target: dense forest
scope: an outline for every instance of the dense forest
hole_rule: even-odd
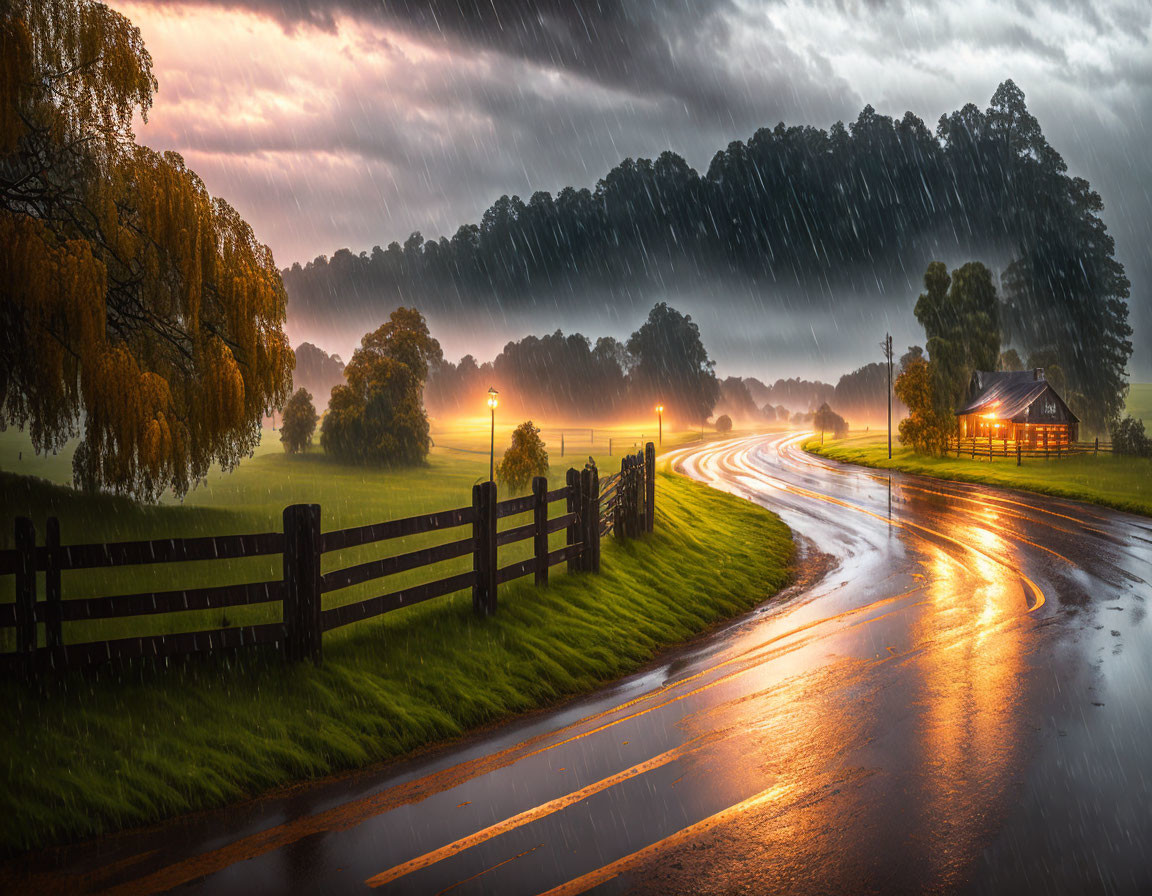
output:
[[[626,159],[589,190],[566,187],[557,195],[501,196],[477,224],[463,224],[452,237],[426,241],[420,233],[358,255],[346,249],[283,272],[294,313],[338,314],[342,308],[415,303],[426,310],[576,305],[602,293],[633,302],[668,286],[738,278],[765,288],[819,282],[834,292],[907,272],[906,266],[950,250],[995,251],[1012,260],[1003,275],[1005,340],[1026,355],[1047,353],[1063,359],[1071,398],[1089,425],[1115,417],[1122,405],[1126,362],[1131,353],[1126,301],[1129,285],[1101,219],[1102,200],[1082,178],[1070,177],[1063,159],[1048,143],[1015,84],[1006,80],[983,111],[973,104],[941,117],[934,132],[911,111],[897,121],[866,106],[855,122],[820,128],[779,124],[718,152],[702,176],[672,151],[654,159]]]

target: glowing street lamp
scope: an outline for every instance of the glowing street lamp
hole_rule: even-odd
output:
[[[494,422],[495,410],[498,405],[498,391],[493,387],[488,390],[488,403],[491,413],[491,437],[490,460],[490,481],[494,481]]]
[[[662,446],[662,415],[664,408],[663,404],[658,404],[655,409],[658,415],[658,428],[659,432],[658,439],[658,444]]]

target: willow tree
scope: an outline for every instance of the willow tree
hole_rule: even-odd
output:
[[[228,470],[257,445],[261,417],[284,402],[294,358],[283,331],[286,295],[270,250],[256,239],[250,226],[223,199],[213,198],[180,156],[136,145],[131,125],[134,111],[146,117],[157,87],[140,33],[125,16],[91,0],[7,0],[0,18],[0,427],[12,423],[28,430],[37,451],[53,450],[81,435],[73,465],[76,484],[154,498],[167,488],[182,495],[216,463]]]

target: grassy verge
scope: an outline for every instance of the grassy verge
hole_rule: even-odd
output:
[[[804,444],[805,450],[833,459],[872,467],[897,470],[951,480],[973,482],[1019,489],[1095,503],[1131,512],[1152,516],[1152,460],[1107,455],[1066,458],[1059,460],[1026,459],[1021,467],[1016,466],[1015,458],[987,460],[919,455],[906,448],[894,446],[892,459],[888,460],[886,436],[882,434],[853,435],[841,440],[810,440]]]
[[[247,797],[278,785],[369,764],[594,687],[640,667],[659,650],[750,608],[778,590],[787,580],[794,551],[789,532],[775,514],[666,472],[659,474],[656,533],[633,543],[604,543],[601,576],[558,574],[548,588],[536,589],[528,579],[501,588],[499,614],[484,621],[473,616],[468,594],[459,594],[361,623],[325,637],[325,664],[286,668],[276,655],[254,654],[183,664],[166,670],[95,678],[74,675],[39,690],[5,681],[0,687],[6,718],[0,741],[6,771],[0,827],[0,850],[10,852],[93,835]],[[487,458],[439,448],[426,468],[400,473],[369,473],[314,457],[290,458],[268,451],[194,494],[184,505],[142,508],[128,501],[88,498],[43,482],[5,474],[3,527],[15,513],[58,514],[64,531],[99,540],[209,531],[258,531],[277,521],[284,504],[303,499],[322,503],[325,529],[461,504],[472,482],[486,473]]]

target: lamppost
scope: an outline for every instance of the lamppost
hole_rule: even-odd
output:
[[[658,404],[655,409],[658,415],[658,444],[662,446],[662,415],[664,408],[663,404]]]
[[[491,413],[491,436],[490,459],[490,481],[494,481],[494,422],[495,410],[498,405],[498,391],[493,387],[488,390],[488,403]]]

